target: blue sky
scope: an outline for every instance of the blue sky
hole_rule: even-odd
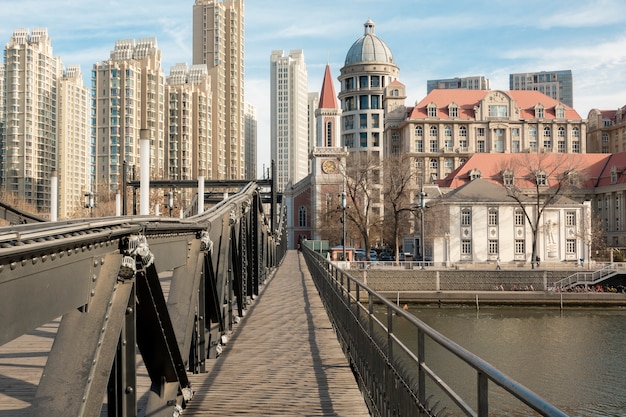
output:
[[[259,150],[259,168],[269,165],[269,61],[272,50],[303,49],[309,76],[309,91],[319,91],[326,63],[330,64],[333,77],[337,77],[349,48],[363,33],[363,23],[369,18],[376,23],[375,32],[390,48],[400,69],[400,79],[407,87],[407,106],[425,97],[427,79],[483,75],[490,80],[492,89],[508,89],[508,75],[517,72],[572,69],[574,79],[574,107],[584,119],[591,108],[614,109],[626,105],[626,6],[622,0],[450,0],[443,2],[427,0],[319,0],[315,2],[300,0],[246,0],[246,42],[245,61],[246,101],[257,107]],[[6,44],[15,28],[47,27],[55,55],[60,56],[65,65],[80,64],[87,80],[93,63],[107,59],[116,40],[155,37],[162,52],[163,68],[168,75],[170,67],[179,62],[191,63],[191,29],[193,0],[103,0],[96,2],[81,0],[0,0],[0,39]]]

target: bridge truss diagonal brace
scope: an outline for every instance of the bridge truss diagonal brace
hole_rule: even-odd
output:
[[[175,333],[155,265],[151,264],[143,270],[137,272],[136,280],[137,310],[137,344],[151,380],[151,386],[148,396],[145,414],[154,417],[171,417],[174,410],[181,410],[185,408],[187,402],[191,397],[191,389],[186,370],[186,366],[179,349]]]
[[[118,282],[118,273],[121,261],[121,254],[111,254],[106,256],[102,269],[98,277],[93,295],[86,312],[75,310],[63,316],[51,351],[29,414],[34,417],[63,417],[67,416],[90,417],[99,416],[103,397],[106,390],[121,331],[134,282],[130,281]]]

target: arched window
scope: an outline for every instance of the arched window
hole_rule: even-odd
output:
[[[420,137],[424,136],[423,135],[423,127],[420,125],[419,125],[415,127],[415,136]]]
[[[561,126],[561,127],[558,128],[558,137],[561,138],[565,138],[565,128]]]
[[[529,136],[532,137],[536,137],[537,135],[537,128],[533,126],[532,125],[529,129]]]
[[[431,158],[430,161],[429,165],[431,170],[435,170],[438,169],[438,159],[434,158]]]
[[[460,126],[459,129],[459,135],[462,137],[466,137],[467,135],[467,127],[465,126]]]
[[[430,126],[430,136],[433,137],[437,137],[438,133],[438,131],[437,126],[433,125],[434,126]]]
[[[544,137],[551,137],[551,128],[549,126],[545,126],[543,130]]]
[[[306,207],[302,206],[299,208],[298,215],[298,226],[301,227],[306,227],[307,225],[307,212]]]
[[[444,133],[446,137],[451,137],[452,135],[452,127],[450,125],[446,125],[444,128]]]

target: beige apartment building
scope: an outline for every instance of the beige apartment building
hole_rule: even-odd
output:
[[[90,180],[90,116],[90,103],[89,88],[84,85],[82,73],[79,66],[73,65],[66,68],[61,79],[59,91],[59,98],[60,108],[58,122],[59,139],[58,144],[58,162],[57,166],[59,199],[58,200],[58,219],[64,219],[76,216],[78,210],[84,206],[86,186]]]
[[[602,153],[616,153],[626,151],[626,106],[616,110],[604,110],[592,109],[589,113],[587,119],[587,146],[589,152]]]
[[[212,94],[213,146],[212,157],[213,175],[212,179],[245,179],[244,76],[244,0],[196,0],[193,9],[193,65],[203,64],[207,66],[211,81]]]
[[[404,152],[413,156],[422,184],[434,183],[456,170],[474,153],[514,153],[531,152],[586,153],[586,123],[575,110],[537,91],[463,90],[434,90],[412,108],[396,108],[395,119],[391,117],[386,130],[390,153]]]
[[[167,175],[165,165],[164,74],[161,68],[161,53],[154,38],[136,40],[118,40],[108,60],[94,65],[92,72],[92,132],[94,144],[94,171],[92,175],[92,192],[99,193],[121,191],[124,165],[130,170],[134,166],[139,174],[140,134],[141,130],[150,140],[150,178],[155,179],[164,179]]]
[[[170,74],[166,80],[166,96],[165,111],[167,115],[167,153],[166,164],[167,178],[171,180],[190,180],[197,179],[200,174],[210,179],[213,175],[212,156],[211,82],[206,65],[194,65],[190,68],[185,64],[177,64],[170,69]]]

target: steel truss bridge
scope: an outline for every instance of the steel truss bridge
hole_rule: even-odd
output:
[[[109,415],[132,416],[137,415],[136,352],[138,348],[150,378],[151,386],[144,411],[149,416],[175,416],[181,413],[192,396],[187,372],[200,373],[205,371],[205,361],[218,355],[231,329],[282,257],[286,248],[284,228],[271,229],[272,222],[264,211],[263,199],[258,184],[251,183],[242,187],[239,192],[202,214],[183,219],[142,216],[84,219],[75,221],[29,223],[0,228],[0,346],[42,325],[62,316],[56,337],[30,410],[31,416],[98,416],[105,396]],[[20,223],[40,220],[12,212],[4,217]],[[164,275],[171,279],[167,299],[159,281]]]

